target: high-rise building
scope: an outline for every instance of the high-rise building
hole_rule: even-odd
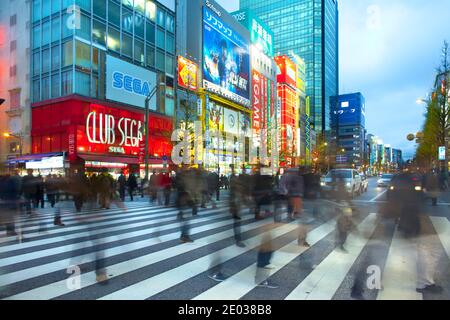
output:
[[[365,139],[365,101],[364,96],[360,93],[353,93],[331,97],[330,99],[332,107],[331,128],[337,158],[337,162],[345,163],[359,167],[364,164]]]
[[[171,148],[170,136],[174,111],[175,41],[175,0],[65,0],[61,1],[33,0],[31,4],[31,42],[30,71],[32,113],[31,130],[33,160],[41,163],[34,163],[39,169],[94,168],[108,167],[117,172],[124,169],[138,171],[143,162],[141,153],[145,152],[143,131],[149,132],[150,140],[148,151],[152,165],[163,167],[162,157],[170,156]],[[154,89],[158,89],[149,103],[149,126],[143,130],[145,100]],[[57,162],[58,167],[46,167]]]
[[[19,0],[15,1],[3,1],[0,10],[0,98],[5,100],[0,107],[0,161],[15,157],[30,152],[30,120],[31,114],[29,94],[29,74],[30,66],[29,62],[30,52],[30,2],[25,0]]]
[[[240,0],[240,9],[251,9],[275,33],[274,50],[276,55],[295,53],[305,60],[306,66],[307,96],[309,95],[314,129],[318,132],[330,129],[330,97],[338,95],[339,91],[338,86],[338,5],[337,0]]]

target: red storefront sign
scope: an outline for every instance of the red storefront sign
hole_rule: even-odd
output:
[[[253,70],[252,81],[252,109],[253,113],[252,118],[252,128],[258,133],[262,126],[262,91],[261,93],[262,87],[262,77],[259,72]]]
[[[92,154],[105,156],[105,161],[108,157],[133,158],[130,163],[136,162],[140,153],[146,153],[141,143],[145,140],[143,134],[144,114],[140,112],[76,99],[70,99],[65,101],[34,107],[32,111],[32,143],[33,153],[56,152],[67,151],[71,161],[76,160],[78,154]],[[164,156],[170,157],[172,146],[170,139],[173,127],[172,119],[154,114],[150,114],[148,130],[149,134],[149,156],[160,158]]]

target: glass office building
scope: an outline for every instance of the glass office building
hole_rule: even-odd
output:
[[[310,96],[310,103],[313,122],[317,132],[330,129],[330,97],[338,94],[338,5],[337,0],[240,0],[240,9],[249,8],[271,28],[275,35],[275,54],[287,54],[294,53],[304,59],[306,64],[307,95]]]
[[[170,116],[174,114],[173,92],[175,68],[175,13],[156,1],[144,0],[33,0],[32,6],[31,55],[31,90],[33,103],[75,94],[105,100],[105,70],[106,56],[110,55],[158,73],[158,82],[166,82],[166,91],[160,95],[157,112]]]

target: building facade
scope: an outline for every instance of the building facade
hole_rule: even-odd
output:
[[[30,121],[31,115],[29,89],[30,65],[30,1],[22,0],[4,1],[0,7],[0,98],[5,100],[0,107],[0,161],[2,164],[6,160],[20,155],[29,153],[31,144],[30,133]],[[10,135],[3,135],[6,133]]]
[[[352,93],[329,98],[333,109],[331,129],[334,145],[334,152],[336,155],[336,162],[353,166],[360,167],[364,165],[364,157],[366,136],[365,123],[365,101],[364,96],[360,93]]]
[[[240,9],[250,9],[266,23],[276,36],[274,43],[275,54],[280,55],[293,53],[305,60],[306,68],[307,95],[310,99],[310,104],[314,129],[318,132],[330,130],[330,97],[339,95],[338,44],[338,5],[337,0],[240,0]]]
[[[149,150],[152,163],[159,166],[170,154],[170,135],[174,113],[175,55],[175,1],[113,0],[33,0],[31,12],[31,55],[32,151],[35,156],[64,153],[66,167],[110,167],[120,170],[126,167],[138,171],[144,151],[143,143],[145,99],[153,90],[157,89],[149,104],[150,112],[147,131],[151,132]],[[48,119],[55,120],[48,124]]]

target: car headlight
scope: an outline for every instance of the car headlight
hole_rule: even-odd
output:
[[[346,185],[347,187],[351,187],[351,183],[349,182],[347,182]]]
[[[389,186],[391,187],[388,189],[393,190],[395,189],[394,186]]]
[[[324,182],[320,182],[320,186],[326,186],[326,183]]]
[[[377,183],[380,184],[384,181],[381,180],[378,180]]]
[[[422,191],[422,187],[420,186],[415,186],[415,191]]]

